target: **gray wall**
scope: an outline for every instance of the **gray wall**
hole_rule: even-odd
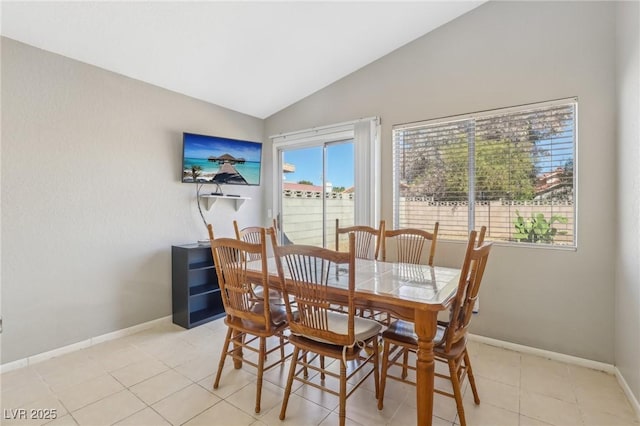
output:
[[[2,339],[2,363],[8,362],[171,314],[171,278],[170,245],[195,241],[208,235],[195,205],[195,186],[180,183],[183,131],[259,140],[263,138],[263,120],[231,111],[3,38],[2,44],[2,313],[4,320]],[[251,197],[236,213],[231,202],[219,200],[206,215],[221,235],[232,235],[232,219],[237,218],[244,225],[261,223],[262,187],[234,188],[234,192]]]
[[[618,133],[618,198],[619,208],[617,220],[618,228],[615,304],[615,362],[635,396],[640,401],[640,199],[640,124],[640,2],[625,2],[618,5],[617,16],[617,45]]]
[[[269,135],[376,115],[382,118],[382,158],[391,159],[391,126],[395,124],[573,96],[579,97],[578,208],[578,251],[550,250],[497,246],[492,253],[481,292],[481,311],[472,324],[472,333],[607,363],[614,363],[614,263],[616,208],[616,175],[615,4],[606,2],[489,2],[450,23],[388,55],[267,119],[265,134]],[[389,160],[382,163],[382,220],[392,221],[392,167]],[[463,255],[463,244],[441,243],[435,261],[444,265],[459,265]]]

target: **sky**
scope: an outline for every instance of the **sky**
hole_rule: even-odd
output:
[[[293,164],[296,169],[295,173],[284,173],[284,182],[296,183],[302,180],[310,181],[316,185],[322,185],[322,146],[302,149],[285,151],[284,156],[285,163]],[[332,144],[327,146],[327,166],[328,168],[327,179],[334,187],[343,187],[348,188],[354,185],[354,156],[352,143],[344,143],[340,144]]]

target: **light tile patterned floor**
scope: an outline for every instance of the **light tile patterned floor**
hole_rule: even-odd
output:
[[[2,425],[131,425],[135,426],[156,425],[334,425],[338,423],[337,398],[306,386],[298,386],[290,399],[286,419],[283,423],[278,418],[288,365],[266,372],[263,387],[261,414],[254,414],[255,370],[249,366],[236,371],[228,360],[218,390],[211,389],[221,347],[226,329],[221,319],[190,330],[185,330],[172,324],[159,325],[143,332],[101,344],[6,373],[1,376]],[[640,426],[630,405],[614,377],[605,373],[476,343],[470,341],[469,349],[482,403],[477,407],[466,384],[464,401],[467,423],[471,426],[534,425]],[[415,392],[413,386],[388,381],[383,411],[377,410],[372,377],[347,402],[347,425],[415,425]],[[434,426],[459,424],[454,400],[436,394],[434,401]],[[47,410],[56,410],[56,420],[10,419],[25,413],[29,416],[31,408],[43,416]]]

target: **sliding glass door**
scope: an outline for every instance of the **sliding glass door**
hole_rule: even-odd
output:
[[[273,190],[272,207],[279,224],[282,243],[293,243],[335,248],[335,225],[338,218],[341,227],[357,224],[377,227],[380,219],[380,168],[379,143],[380,125],[378,117],[362,119],[271,136],[272,144]]]
[[[354,185],[355,166],[354,159],[354,146],[352,138],[329,141],[307,141],[307,143],[281,147],[277,149],[279,182],[276,195],[279,199],[278,219],[282,244],[293,243],[335,248],[335,224],[337,218],[341,226],[352,226],[355,220]]]

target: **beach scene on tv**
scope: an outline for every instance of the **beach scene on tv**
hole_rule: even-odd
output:
[[[262,143],[185,133],[183,139],[183,182],[222,184],[259,185],[260,181],[260,167]]]

